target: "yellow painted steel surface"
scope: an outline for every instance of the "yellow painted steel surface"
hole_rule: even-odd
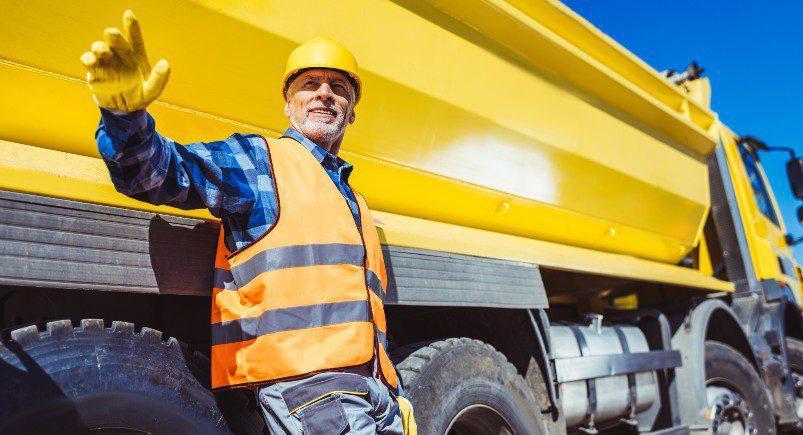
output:
[[[732,291],[733,284],[718,280],[692,269],[637,258],[530,239],[383,212],[373,212],[382,243],[398,246],[436,250],[440,251],[535,263],[545,267],[646,281],[667,283],[693,288],[724,291]],[[106,167],[99,159],[0,140],[0,172],[5,188],[47,195],[55,185],[62,186],[63,198],[74,200],[101,202],[109,205],[158,212],[187,215],[200,218],[212,218],[205,211],[188,212],[166,207],[156,207],[126,197],[115,192],[106,174]]]
[[[212,216],[205,210],[186,211],[164,206],[153,206],[146,203],[134,200],[118,193],[110,181],[106,167],[100,159],[4,141],[0,139],[0,182],[3,190],[8,190],[72,200],[97,203],[117,207],[121,207],[212,220]]]
[[[161,103],[152,108],[160,132],[182,142],[223,138],[233,131],[258,131],[272,136],[286,127],[278,87],[286,56],[300,41],[323,34],[340,40],[358,56],[365,92],[344,145],[343,157],[355,164],[354,182],[375,210],[418,218],[411,225],[429,221],[496,232],[546,242],[675,263],[697,245],[709,200],[704,156],[716,145],[711,135],[716,116],[682,95],[645,65],[561,5],[546,1],[339,1],[334,8],[330,1],[106,1],[58,2],[35,0],[3,4],[0,30],[0,139],[90,157],[98,156],[92,135],[99,116],[83,83],[78,57],[106,26],[118,25],[123,8],[133,8],[142,22],[151,59],[168,58],[173,72]],[[136,207],[131,201],[69,183],[32,187],[5,172],[0,175],[0,187],[62,197],[81,196],[93,202]],[[566,268],[582,260],[566,256]]]

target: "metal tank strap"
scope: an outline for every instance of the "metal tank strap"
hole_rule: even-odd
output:
[[[629,418],[631,420],[635,418],[635,413],[637,402],[637,390],[636,377],[635,373],[628,373],[627,375],[629,395],[628,396]],[[631,353],[625,333],[619,326],[613,326],[613,330],[615,331],[621,346],[623,354],[629,354]],[[633,423],[632,421],[627,423]]]
[[[597,392],[595,379],[591,378],[586,380],[587,390],[588,408],[586,412],[586,418],[588,422],[588,427],[584,430],[589,433],[596,433],[594,421],[597,408]],[[573,325],[568,325],[576,339],[580,350],[580,356],[587,356],[591,353],[587,342],[579,326],[572,324]]]

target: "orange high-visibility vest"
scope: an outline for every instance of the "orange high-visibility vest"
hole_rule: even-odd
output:
[[[266,141],[279,204],[277,221],[265,234],[243,249],[230,254],[224,245],[222,229],[216,258],[211,320],[211,336],[212,388],[232,387],[296,377],[316,372],[365,364],[377,357],[379,378],[395,389],[398,383],[397,375],[387,353],[386,322],[383,306],[387,277],[378,235],[365,200],[356,193],[361,223],[359,231],[345,199],[313,155],[302,145],[290,138]]]

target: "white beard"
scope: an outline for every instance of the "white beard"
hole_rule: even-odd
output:
[[[331,144],[340,137],[345,127],[345,114],[334,109],[337,113],[335,119],[329,123],[313,120],[306,116],[301,120],[299,115],[295,117],[295,123],[299,126],[301,133],[314,142]],[[306,110],[303,114],[307,115]]]

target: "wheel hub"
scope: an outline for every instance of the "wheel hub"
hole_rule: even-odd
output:
[[[708,417],[711,433],[718,435],[749,435],[756,434],[758,430],[754,427],[753,420],[753,413],[749,408],[747,402],[736,392],[724,386],[710,385],[706,389],[708,404]]]

